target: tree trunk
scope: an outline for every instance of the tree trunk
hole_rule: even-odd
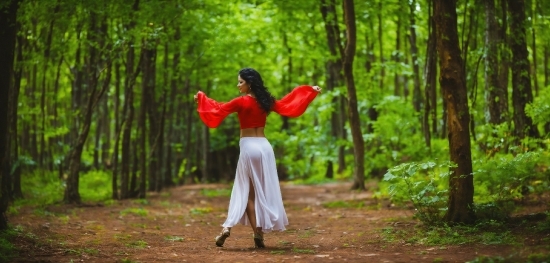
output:
[[[148,163],[148,170],[146,174],[143,170],[143,175],[147,174],[148,187],[147,188],[148,191],[157,191],[159,187],[158,182],[159,172],[158,174],[157,139],[159,128],[158,122],[159,118],[157,112],[157,104],[155,90],[156,75],[155,68],[156,49],[153,47],[154,43],[150,43],[147,39],[143,43],[145,47],[142,51],[144,53],[143,57],[142,72],[142,112],[143,116],[140,115],[140,130],[144,129],[142,134],[148,138],[148,146],[149,154],[143,148],[145,156],[149,156],[149,158],[143,159],[140,161]],[[147,133],[147,127],[146,123],[147,115],[149,118],[149,133]]]
[[[510,32],[510,48],[512,52],[512,99],[514,110],[514,115],[515,135],[520,138],[531,137],[539,138],[539,133],[531,118],[526,115],[525,110],[525,106],[533,101],[530,74],[526,36],[526,28],[525,7],[524,0],[508,0],[508,9],[511,17]]]
[[[437,65],[436,34],[433,15],[432,1],[429,5],[428,32],[429,34],[426,53],[425,80],[426,84],[424,94],[425,94],[426,102],[424,106],[423,129],[425,142],[427,147],[431,147],[431,141],[432,133],[437,134],[437,82]],[[432,122],[430,127],[430,116]]]
[[[396,66],[401,63],[401,42],[402,20],[401,15],[397,15],[396,28],[396,33],[395,31],[396,36],[395,49],[392,55],[392,59]],[[401,79],[402,77],[398,70],[395,70],[394,77],[394,96],[403,96],[407,101],[408,92],[405,88],[401,89],[402,83]],[[397,4],[401,5],[401,1]]]
[[[383,51],[384,42],[383,41],[383,29],[382,10],[382,0],[379,0],[378,3],[377,17],[378,19],[378,34],[379,54],[380,71],[379,82],[379,89],[384,90],[385,67],[385,63]]]
[[[328,91],[332,91],[337,87],[339,87],[343,85],[342,65],[343,48],[341,44],[340,31],[338,25],[336,10],[335,5],[335,0],[331,0],[327,4],[326,0],[322,0],[321,3],[320,9],[324,22],[328,45],[331,57],[326,63],[327,73],[326,88]],[[331,133],[334,143],[343,138],[345,132],[344,117],[344,112],[340,111],[343,100],[343,96],[339,95],[332,99],[332,104],[335,109],[331,114]],[[345,146],[337,146],[338,152],[338,173],[342,172],[345,168],[345,157],[344,159],[345,150]],[[333,178],[333,163],[331,159],[327,165],[327,169],[325,177],[329,178]]]
[[[81,200],[78,188],[79,186],[79,175],[82,152],[89,133],[94,109],[109,86],[111,75],[111,65],[107,65],[107,74],[103,84],[99,92],[97,89],[97,84],[100,72],[96,73],[92,72],[92,78],[89,83],[92,90],[88,101],[84,119],[82,125],[82,129],[79,134],[78,139],[75,143],[71,152],[70,150],[69,161],[69,172],[67,182],[67,186],[65,190],[64,203],[80,204]]]
[[[456,0],[435,0],[434,5],[434,17],[436,22],[437,42],[437,47],[441,72],[440,77],[440,84],[443,90],[443,96],[447,103],[447,117],[449,128],[448,136],[451,161],[458,166],[451,168],[451,174],[449,178],[449,192],[448,209],[444,219],[451,223],[472,223],[476,220],[473,208],[473,196],[474,192],[469,129],[469,113],[464,69],[458,39],[456,5]]]
[[[132,189],[129,189],[130,185],[130,176],[131,170],[132,154],[130,146],[132,129],[134,116],[134,93],[133,89],[138,75],[141,69],[141,55],[137,64],[137,67],[134,71],[135,59],[135,54],[134,41],[130,40],[128,44],[128,50],[126,56],[125,74],[124,97],[124,104],[123,108],[124,116],[122,132],[121,159],[121,174],[120,197],[122,199],[130,198]],[[135,0],[132,9],[136,13],[139,9],[139,0]],[[127,27],[127,30],[131,30],[135,27],[135,23],[132,19]]]
[[[346,25],[346,36],[347,42],[344,50],[343,65],[344,75],[348,93],[348,108],[354,148],[355,167],[354,168],[354,182],[351,189],[357,189],[364,190],[365,188],[364,182],[365,178],[364,167],[364,142],[361,130],[356,91],[353,72],[353,62],[356,50],[356,25],[354,4],[354,0],[344,0],[343,5],[345,25]]]
[[[531,51],[533,63],[532,71],[533,79],[534,90],[535,96],[539,96],[539,88],[537,74],[537,57],[536,32],[535,30],[536,26],[536,20],[538,19],[538,15],[535,15],[535,10],[534,12],[533,8],[529,8],[530,12],[531,31],[532,39],[531,43],[532,45]],[[537,0],[532,0],[533,2],[532,6],[533,5],[536,9],[536,3],[533,3]]]
[[[209,128],[205,125],[201,125],[202,141],[202,152],[201,150],[203,163],[202,164],[202,176],[201,181],[202,183],[206,183],[210,182],[210,179],[212,175],[210,173],[210,167],[212,163],[209,152],[210,146],[210,137]],[[211,86],[209,82],[206,86],[207,93],[208,95],[209,87]],[[197,86],[199,86],[198,83]]]
[[[486,108],[485,117],[487,122],[493,124],[499,124],[506,121],[507,109],[507,94],[506,87],[501,87],[499,79],[498,46],[499,41],[498,26],[496,19],[494,0],[487,0],[485,3],[485,45],[486,49],[485,60],[485,94]]]
[[[0,230],[6,230],[8,227],[8,222],[5,214],[7,210],[10,198],[10,182],[9,151],[9,115],[8,117],[10,91],[12,75],[15,47],[17,13],[19,1],[14,0],[5,4],[0,7],[0,32],[0,59],[0,86]]]
[[[549,63],[550,53],[550,49],[548,46],[548,44],[545,44],[544,47],[544,57],[543,61],[544,75],[544,85],[546,86],[550,85],[550,76]]]
[[[18,104],[21,84],[22,72],[22,67],[15,67],[18,69],[14,71],[14,82],[12,86],[12,90],[10,92],[10,124],[11,125],[10,132],[11,132],[10,136],[12,155],[10,159],[10,163],[16,162],[9,167],[13,167],[13,172],[11,175],[12,182],[11,189],[12,195],[14,199],[22,199],[23,195],[21,187],[21,168],[22,164],[19,160],[19,143],[18,120]],[[17,61],[16,66],[23,62],[23,37],[17,37]],[[19,31],[20,25],[18,25],[16,30]]]
[[[422,97],[420,85],[420,73],[418,57],[418,52],[416,30],[416,16],[415,12],[416,6],[416,0],[412,0],[409,4],[410,16],[410,20],[409,31],[410,33],[409,37],[411,56],[413,71],[413,99],[412,97],[413,106],[416,112],[420,112],[422,103]]]
[[[143,77],[141,93],[140,107],[138,119],[138,127],[137,125],[138,136],[139,169],[140,173],[139,194],[138,193],[139,198],[144,198],[146,194],[147,170],[147,147],[146,143],[147,133],[146,117],[147,113],[147,109],[149,102],[146,84],[148,80],[147,77],[148,74],[146,66],[148,59],[147,49],[145,47],[146,42],[142,41],[143,46],[141,50],[142,65]]]

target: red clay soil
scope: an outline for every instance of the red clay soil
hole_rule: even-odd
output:
[[[481,256],[503,256],[515,255],[525,258],[532,253],[548,253],[548,234],[521,237],[523,245],[463,245],[431,246],[398,238],[391,240],[383,233],[384,229],[413,229],[421,226],[417,220],[412,219],[413,213],[411,209],[389,207],[387,201],[381,202],[372,198],[371,191],[361,192],[349,191],[350,185],[343,183],[313,186],[294,185],[283,183],[282,188],[284,201],[290,224],[285,231],[265,234],[266,249],[255,249],[250,227],[241,225],[234,227],[223,248],[216,247],[214,238],[221,230],[220,224],[224,221],[229,200],[228,196],[207,197],[203,189],[229,189],[229,185],[190,185],[173,188],[159,194],[150,193],[146,202],[137,200],[116,201],[108,205],[85,206],[52,205],[43,210],[26,207],[9,217],[10,224],[23,230],[14,242],[20,253],[12,262],[467,262]],[[322,204],[337,201],[346,201],[357,204],[362,203],[362,207],[328,208]]]

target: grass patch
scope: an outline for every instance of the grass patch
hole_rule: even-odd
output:
[[[210,207],[205,207],[201,208],[194,208],[190,209],[190,214],[195,215],[201,215],[209,213],[213,211],[214,210]]]
[[[131,237],[131,235],[127,234],[115,234],[114,237],[116,240],[121,241],[126,241],[130,239]]]
[[[165,240],[173,242],[182,242],[186,239],[185,238],[176,236],[167,236],[166,235]]]
[[[146,247],[147,247],[148,243],[142,240],[137,240],[139,241],[133,241],[126,244],[126,246],[131,248],[142,249]]]
[[[339,200],[337,201],[329,202],[321,204],[326,208],[362,208],[364,205],[364,201],[355,200],[351,201],[343,201]]]
[[[146,224],[140,223],[134,223],[130,225],[137,228],[146,229]]]
[[[133,214],[139,216],[144,217],[148,215],[148,211],[146,209],[140,208],[128,208],[121,211],[120,212],[121,215],[124,216],[128,214]]]
[[[146,199],[135,199],[137,200],[133,200],[132,203],[140,205],[148,205],[151,203]]]
[[[298,236],[301,238],[309,238],[313,236],[314,234],[314,232],[310,230],[307,230],[305,231]]]
[[[84,254],[92,255],[94,256],[99,254],[99,251],[96,249],[87,248],[83,248],[81,249],[66,249],[65,252],[67,254],[77,255],[80,256]]]
[[[388,227],[381,229],[381,235],[384,241],[391,243],[400,242],[433,246],[474,244],[493,245],[514,245],[518,243],[517,238],[506,229],[499,228],[489,229],[486,226],[480,225],[474,226],[459,226],[451,227],[447,226],[437,227],[422,227],[403,229],[399,229]]]
[[[11,262],[12,258],[18,255],[18,253],[15,247],[12,243],[12,240],[18,235],[20,231],[16,228],[11,228],[11,227],[6,230],[7,231],[0,232],[0,262]]]
[[[206,197],[229,197],[231,194],[232,190],[230,189],[202,189],[201,192],[202,195]]]
[[[315,253],[314,250],[310,249],[303,249],[295,248],[295,246],[292,250],[292,252],[302,254],[313,254]]]
[[[318,185],[335,182],[337,181],[336,179],[332,179],[326,178],[324,173],[319,173],[314,175],[307,178],[297,178],[293,180],[292,179],[292,184],[299,185]]]
[[[271,253],[269,254],[277,255],[281,255],[285,253],[285,251],[283,250],[274,250],[269,252]]]

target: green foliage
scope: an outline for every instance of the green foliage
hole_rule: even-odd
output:
[[[48,205],[62,200],[64,192],[64,182],[59,178],[57,173],[46,170],[37,169],[27,173],[23,173],[21,176],[21,187],[26,199],[16,200],[15,205]]]
[[[506,226],[493,221],[479,224],[472,226],[465,226],[461,225],[453,226],[444,225],[436,226],[423,226],[412,228],[400,228],[386,227],[380,231],[384,240],[391,243],[408,243],[433,246],[476,244],[489,245],[515,245],[519,242]]]
[[[385,175],[383,180],[389,182],[388,190],[390,196],[393,201],[398,202],[411,201],[416,210],[415,216],[423,222],[427,224],[434,224],[441,223],[442,216],[446,209],[447,191],[446,187],[449,174],[449,168],[455,165],[449,162],[445,162],[438,164],[430,161],[419,163],[412,162],[410,163],[404,163],[389,169]]]
[[[210,213],[214,210],[210,207],[200,207],[196,208],[193,208],[189,210],[190,214],[195,215],[203,215],[209,213]]]
[[[112,177],[110,171],[104,171],[94,170],[89,172],[81,174],[80,179],[79,190],[81,197],[83,201],[104,201],[110,199],[112,195]]]
[[[142,240],[138,240],[136,241],[132,241],[127,243],[126,246],[132,248],[139,249],[143,249],[147,247],[148,245],[148,243]]]
[[[11,228],[11,227],[4,231],[0,231],[0,262],[11,262],[12,258],[18,255],[17,249],[15,247],[12,243],[12,242],[19,233],[17,228]]]
[[[547,102],[550,101],[550,88],[542,89],[538,97],[534,98],[533,102],[529,104],[525,107],[525,111],[528,116],[532,118],[534,124],[547,124],[550,120],[550,104]]]
[[[477,168],[474,172],[474,184],[476,187],[476,194],[474,197],[474,202],[479,203],[486,203],[490,202],[495,203],[523,198],[527,194],[531,193],[536,194],[541,194],[549,189],[548,173],[547,170],[550,164],[548,160],[549,153],[540,151],[522,153],[515,156],[509,155],[499,155],[493,158],[484,160],[477,160],[473,162]]]
[[[14,206],[27,205],[46,205],[53,204],[62,200],[64,192],[64,181],[59,178],[57,173],[46,170],[42,170],[38,169],[31,172],[21,174],[21,185],[22,191],[25,195],[25,199],[16,200]],[[111,198],[111,177],[109,173],[104,171],[91,171],[86,173],[82,173],[80,177],[79,189],[81,196],[83,202],[92,201],[103,201]]]
[[[536,253],[528,255],[527,259],[519,258],[519,256],[514,254],[507,257],[496,256],[496,257],[485,256],[481,256],[471,261],[468,261],[468,263],[513,263],[517,262],[534,263],[545,263],[550,262],[550,254],[546,253]]]
[[[310,249],[301,249],[294,247],[292,248],[292,252],[302,254],[314,254],[315,252],[314,250]]]
[[[144,217],[148,215],[148,211],[146,209],[140,208],[128,208],[121,211],[120,212],[121,215],[124,216],[129,214],[133,214],[139,216]]]
[[[348,201],[344,201],[338,200],[340,201],[335,201],[323,203],[323,207],[330,208],[362,208],[364,205],[364,201],[358,200]]]
[[[228,197],[231,195],[232,189],[202,189],[201,192],[202,195],[208,197]]]

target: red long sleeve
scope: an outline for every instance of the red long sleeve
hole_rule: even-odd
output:
[[[207,97],[203,92],[198,92],[198,106],[197,110],[201,119],[207,126],[211,128],[215,128],[219,126],[222,121],[230,114],[236,112],[240,111],[242,97],[238,97],[226,103],[216,101]]]
[[[312,86],[307,85],[303,85],[297,87],[288,94],[281,99],[276,101],[272,110],[283,116],[290,117],[297,117],[303,114],[306,110],[310,103],[314,100],[318,93],[318,91],[314,90]]]

